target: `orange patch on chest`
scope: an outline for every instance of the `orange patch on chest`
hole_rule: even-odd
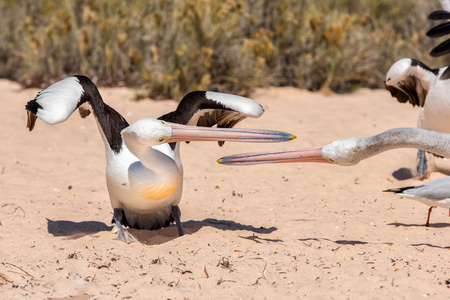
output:
[[[180,180],[177,180],[172,182],[161,184],[149,185],[145,185],[135,186],[135,191],[143,198],[151,201],[155,201],[163,199],[168,197],[175,192],[178,188],[180,184]]]

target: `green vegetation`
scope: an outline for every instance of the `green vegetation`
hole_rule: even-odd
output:
[[[0,77],[12,79],[28,86],[40,86],[73,74],[85,74],[101,85],[125,85],[144,89],[150,96],[177,97],[191,90],[205,89],[235,93],[262,86],[293,86],[311,90],[330,89],[336,92],[348,92],[360,87],[383,87],[384,75],[393,62],[403,57],[415,57],[434,67],[443,66],[442,60],[433,59],[427,54],[437,42],[426,37],[425,32],[433,25],[426,19],[429,13],[440,8],[439,1],[415,0],[394,1],[386,0],[154,0],[149,1],[97,0],[0,0]]]

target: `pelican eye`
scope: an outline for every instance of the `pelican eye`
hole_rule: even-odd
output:
[[[157,140],[159,142],[163,142],[169,138],[167,137],[162,137]]]
[[[168,125],[163,121],[159,120],[159,123],[165,126],[170,126]]]

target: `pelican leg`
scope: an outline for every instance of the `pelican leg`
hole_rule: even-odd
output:
[[[430,217],[433,207],[434,206],[431,206],[428,211],[428,216],[427,221],[425,225],[427,227],[429,227],[429,223]]]
[[[183,236],[184,235],[184,231],[182,225],[180,217],[181,217],[181,212],[178,206],[177,205],[171,207],[171,213],[173,218],[174,218],[177,228],[178,228],[179,236]]]
[[[418,150],[417,155],[417,171],[420,177],[420,179],[425,179],[427,174],[426,175],[427,167],[427,161],[425,153],[426,152],[422,150]]]
[[[119,208],[114,208],[114,217],[115,225],[117,226],[118,230],[118,236],[113,239],[122,241],[128,244],[136,241],[136,238],[135,238],[124,228],[120,222],[120,220],[122,220],[123,215],[123,210]]]

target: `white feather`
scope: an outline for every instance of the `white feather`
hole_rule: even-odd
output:
[[[450,177],[445,177],[436,179],[425,184],[417,186],[413,188],[405,190],[397,195],[405,197],[416,200],[430,206],[436,206],[445,208],[450,209]]]
[[[443,9],[449,12],[450,12],[450,0],[440,0],[441,6],[442,4]]]
[[[232,110],[236,111],[246,116],[251,117],[259,117],[263,114],[264,110],[260,104],[251,99],[245,97],[233,95],[222,93],[206,91],[206,98],[220,103],[225,106]]]
[[[54,84],[40,92],[36,98],[36,102],[43,108],[37,110],[36,116],[43,121],[49,124],[56,124],[64,121],[74,112],[84,92],[84,91],[77,77],[69,77]]]

